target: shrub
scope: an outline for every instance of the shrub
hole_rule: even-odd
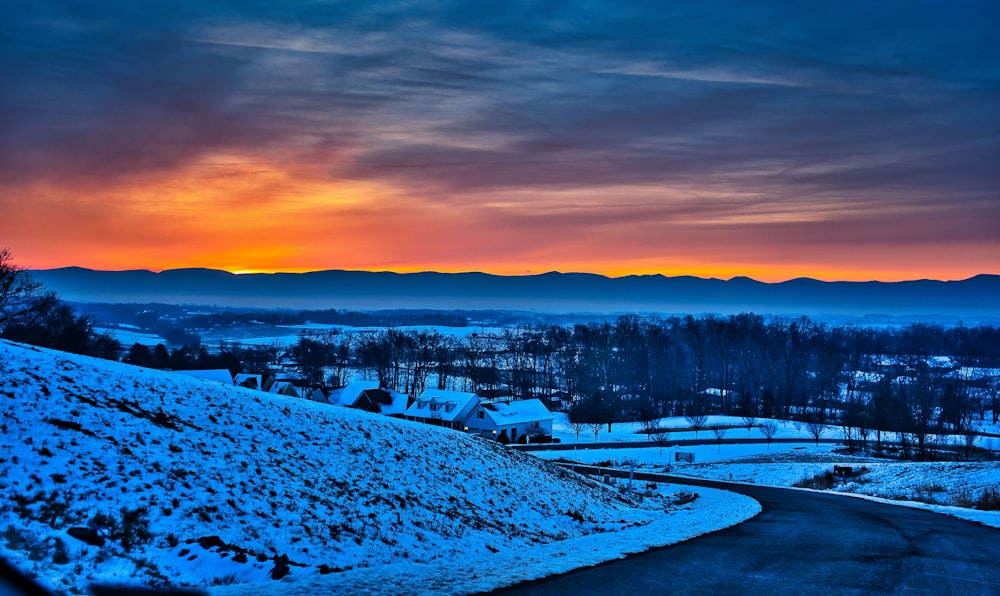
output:
[[[100,512],[90,518],[88,525],[92,528],[99,528],[105,530],[103,536],[116,539],[120,534],[120,525],[118,520],[111,515]]]
[[[694,493],[690,491],[683,490],[675,494],[673,501],[675,505],[679,506],[687,504],[693,502],[701,496],[697,493]]]
[[[806,478],[793,484],[794,487],[817,489],[818,490],[826,490],[831,488],[836,484],[836,479],[832,471],[827,471],[809,478]]]
[[[64,542],[59,538],[52,538],[52,562],[55,564],[65,564],[69,562],[69,557]]]
[[[149,542],[152,538],[152,534],[149,529],[148,510],[146,507],[139,507],[132,509],[124,507],[121,510],[122,517],[119,538],[120,543],[125,551],[129,551],[135,546]]]
[[[224,586],[233,585],[238,583],[242,583],[240,579],[234,574],[226,574],[226,575],[213,578],[209,584],[211,586]]]
[[[985,487],[978,495],[974,495],[972,491],[967,491],[957,494],[954,498],[954,503],[958,506],[990,511],[1000,511],[1000,488],[994,487]]]
[[[28,559],[32,561],[42,561],[46,558],[47,550],[44,544],[34,538],[30,535],[23,533],[12,525],[9,525],[2,535],[6,548],[12,551],[18,551],[26,553]]]

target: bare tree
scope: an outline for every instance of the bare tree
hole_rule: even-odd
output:
[[[748,438],[750,437],[752,429],[755,425],[757,420],[754,416],[744,416],[742,419],[743,424],[746,428],[748,433]]]
[[[759,427],[767,442],[769,450],[772,441],[778,431],[778,425],[774,420],[769,420],[762,423]]]
[[[570,423],[570,424],[574,431],[576,436],[576,441],[579,442],[579,438],[580,434],[584,429],[588,428],[588,423],[580,421],[575,421]]]
[[[669,442],[669,429],[665,427],[659,427],[657,431],[653,435],[652,439],[659,449],[659,454],[662,455],[662,450],[665,445]]]
[[[589,424],[589,428],[594,436],[594,441],[596,444],[598,436],[602,429],[604,424],[603,422],[593,422]]]
[[[971,455],[971,450],[975,442],[977,435],[973,428],[969,427],[962,430],[964,440],[965,448],[965,455],[968,459]]]
[[[724,437],[728,428],[720,426],[712,427],[712,430],[716,438],[718,445],[717,451],[721,451],[721,445]]]
[[[647,440],[652,440],[652,436],[659,432],[658,421],[659,420],[654,419],[650,420],[641,421],[640,431],[647,436]]]
[[[8,248],[0,248],[0,331],[4,328],[8,322],[31,311],[36,300],[42,293],[42,285],[33,278],[27,270],[14,264],[12,254]]]
[[[822,421],[818,420],[814,420],[806,423],[806,429],[814,438],[818,447],[820,437],[825,430],[826,426]]]
[[[695,438],[697,439],[698,434],[699,430],[704,429],[708,419],[708,416],[703,414],[687,415],[685,418],[695,432]]]

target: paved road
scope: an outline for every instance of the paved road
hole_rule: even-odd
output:
[[[761,503],[764,512],[746,523],[684,543],[496,592],[509,595],[604,594],[863,594],[1000,594],[1000,530],[934,513],[834,495],[686,479],[637,473],[637,478],[725,488],[751,496]]]

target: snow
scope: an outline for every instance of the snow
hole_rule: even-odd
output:
[[[364,391],[374,389],[379,389],[379,382],[374,380],[362,380],[356,381],[345,387],[333,390],[328,398],[331,403],[346,407],[353,406]]]
[[[6,496],[0,504],[0,556],[59,592],[85,591],[94,583],[194,586],[236,583],[215,588],[219,593],[311,593],[332,587],[339,593],[438,591],[455,594],[486,590],[667,544],[738,523],[760,511],[755,501],[730,492],[699,490],[700,498],[684,505],[676,501],[682,487],[664,487],[642,499],[491,441],[436,427],[169,373],[0,341],[0,488]],[[89,521],[112,528],[111,539],[102,547],[90,546],[67,535],[68,528],[87,526]],[[278,582],[269,578],[287,557],[289,574]]]
[[[308,336],[327,331],[356,334],[372,333],[385,331],[386,327],[355,327],[343,325],[309,323],[300,325],[284,325],[268,326],[264,325],[248,327],[246,333],[234,336],[234,328],[226,328],[222,330],[207,330],[202,333],[202,344],[213,345],[223,341],[247,346],[251,345],[264,346],[289,346],[297,344],[301,337]],[[503,334],[504,328],[487,328],[474,326],[460,327],[438,326],[400,326],[392,328],[400,331],[434,333],[461,339],[472,335],[499,336]],[[126,345],[132,344],[122,341]]]
[[[540,400],[535,399],[508,402],[486,403],[482,405],[486,416],[490,417],[497,426],[524,424],[552,419],[552,415]]]
[[[139,331],[134,326],[120,325],[120,327],[132,327],[128,329],[120,328],[94,327],[95,332],[99,334],[108,333],[125,347],[128,348],[137,343],[148,346],[155,346],[161,343],[166,343],[166,340],[158,335]]]
[[[728,461],[733,458],[767,454],[769,451],[766,443],[754,444],[719,445],[713,444],[679,446],[668,443],[661,447],[588,448],[585,444],[574,450],[565,450],[535,451],[531,453],[542,458],[552,460],[564,459],[590,465],[606,462],[621,466],[626,459],[650,468],[656,467],[664,469],[670,464],[672,471],[680,473],[691,465],[675,462],[674,454],[680,452],[693,454],[694,464],[721,462]],[[812,450],[814,443],[783,443],[779,446],[772,444],[772,449]],[[823,445],[829,450],[837,445]]]
[[[986,490],[1000,490],[1000,461],[968,462],[915,462],[835,453],[842,445],[826,443],[817,446],[814,442],[761,444],[715,444],[706,438],[706,444],[678,446],[668,443],[663,447],[636,447],[588,448],[585,441],[572,450],[533,451],[533,455],[550,460],[570,461],[625,469],[634,461],[637,470],[706,479],[786,488],[807,479],[833,471],[833,465],[849,466],[865,472],[852,481],[838,483],[830,490],[852,496],[935,511],[1000,528],[1000,511],[984,511],[956,504],[973,502]],[[694,463],[679,463],[673,460],[676,452],[694,453]],[[782,426],[779,435],[795,435],[792,422],[779,421]],[[980,439],[980,445],[989,448],[996,439]],[[637,427],[636,423],[620,425],[625,429]],[[626,430],[620,430],[618,437],[626,436]]]
[[[641,422],[613,422],[609,433],[607,425],[602,425],[595,440],[593,432],[589,425],[582,429],[578,437],[565,412],[555,412],[553,424],[553,437],[559,439],[562,444],[615,443],[624,442],[649,441]],[[758,425],[772,420],[761,418],[755,419],[754,426],[749,433],[741,417],[714,415],[707,417],[706,426],[699,431],[691,430],[689,422],[683,417],[669,417],[661,419],[658,423],[658,428],[670,430],[666,437],[670,441],[705,439],[715,439],[711,427],[726,427],[726,438],[742,438],[765,439]],[[799,438],[805,441],[813,439],[800,423],[798,429],[792,422],[773,420],[779,426],[774,438]],[[824,431],[822,438],[832,438],[836,435],[833,427]]]
[[[234,385],[234,378],[228,369],[199,369],[197,370],[173,370],[172,372],[176,374],[181,374],[212,381],[227,385]]]
[[[367,568],[348,574],[291,578],[287,581],[255,586],[256,593],[265,596],[307,596],[324,593],[361,595],[368,594],[392,594],[401,596],[423,594],[457,595],[486,592],[499,588],[617,559],[652,548],[671,545],[733,524],[721,520],[737,519],[746,520],[760,512],[760,506],[754,500],[730,492],[698,488],[698,498],[691,504],[680,507],[653,523],[585,537],[572,538],[524,550],[505,550],[492,555],[472,559],[458,558],[435,566],[417,563],[404,563],[381,568]],[[245,594],[245,587],[231,586],[211,589],[213,596]],[[660,485],[659,490],[669,493],[685,487]]]
[[[406,416],[425,419],[434,419],[449,423],[454,422],[462,422],[479,402],[478,396],[474,393],[449,390],[431,389],[425,389],[421,394],[406,411]]]

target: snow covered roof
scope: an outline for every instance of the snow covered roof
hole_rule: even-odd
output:
[[[505,403],[497,403],[483,404],[483,409],[488,417],[492,419],[497,426],[505,426],[550,420],[554,418],[551,413],[539,399],[530,399],[528,400],[516,401]]]
[[[291,382],[285,381],[275,381],[271,386],[268,393],[299,397],[299,395],[297,390]]]
[[[342,388],[333,391],[329,397],[330,403],[347,407],[355,405],[358,399],[364,391],[371,389],[379,389],[379,382],[374,380],[360,380],[352,383]]]
[[[234,385],[233,377],[228,369],[207,369],[205,370],[175,370],[172,372],[179,374],[210,380],[229,385]]]
[[[381,413],[384,415],[404,415],[407,409],[409,401],[409,396],[393,390],[388,389],[384,390],[389,394],[392,399],[392,404],[380,405]]]
[[[870,383],[874,384],[880,382],[883,376],[882,374],[875,372],[856,371],[852,371],[852,373],[854,383]]]
[[[950,356],[932,356],[925,359],[925,361],[928,366],[932,368],[953,368],[957,366]]]
[[[241,386],[248,387],[260,390],[263,388],[263,375],[258,374],[238,373],[234,379],[234,384]]]
[[[994,368],[972,367],[962,367],[950,372],[946,376],[952,378],[957,378],[967,380],[1000,379],[1000,369]]]
[[[405,412],[407,416],[429,419],[431,418],[449,422],[459,421],[465,418],[479,402],[477,393],[429,389],[423,392]]]

